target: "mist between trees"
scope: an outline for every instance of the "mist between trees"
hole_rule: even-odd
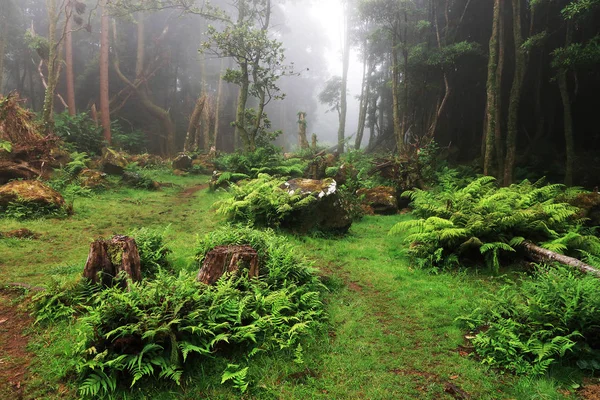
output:
[[[594,120],[598,104],[600,45],[599,0],[345,0],[316,1],[246,0],[205,2],[192,0],[3,0],[0,4],[0,93],[7,94],[15,89],[40,116],[46,133],[52,132],[55,112],[86,113],[104,127],[104,140],[111,142],[111,121],[117,121],[127,130],[144,132],[146,150],[166,156],[185,151],[207,151],[214,145],[218,151],[252,150],[271,141],[288,149],[299,146],[298,130],[316,134],[320,144],[338,144],[338,151],[354,148],[392,152],[408,157],[433,139],[446,149],[451,162],[474,163],[507,185],[523,174],[523,167],[567,184],[596,185],[600,133]],[[328,22],[340,29],[329,29]]]

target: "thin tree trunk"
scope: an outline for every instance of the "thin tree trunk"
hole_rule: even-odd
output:
[[[500,175],[504,170],[504,156],[503,133],[502,104],[503,106],[502,86],[505,55],[505,15],[504,11],[505,3],[501,1],[499,13],[500,17],[498,23],[498,60],[496,71],[496,88],[497,86],[495,104],[495,130],[494,135],[496,158],[497,163],[498,179],[502,178]]]
[[[76,112],[76,105],[74,83],[73,56],[72,22],[73,6],[71,0],[67,5],[65,35],[65,59],[66,77],[67,97],[68,111],[71,116],[75,116]]]
[[[224,67],[224,58],[221,59],[219,78],[219,82],[218,86],[216,104],[215,117],[215,121],[213,133],[213,137],[214,145],[215,149],[217,149],[218,144],[218,139],[220,120],[221,105],[223,92],[223,85],[224,79],[223,81]]]
[[[101,29],[100,52],[100,59],[99,63],[100,73],[100,117],[103,130],[104,139],[110,147],[111,141],[110,112],[109,99],[109,20],[108,13],[106,9],[107,0],[102,0],[101,5]]]
[[[573,183],[573,171],[575,154],[574,149],[574,138],[572,116],[570,92],[569,94],[567,75],[567,70],[563,68],[558,72],[558,81],[563,107],[564,132],[565,140],[566,163],[565,168],[565,185],[571,186]],[[566,48],[571,44],[572,36],[572,27],[571,22],[567,22],[567,31],[565,45]]]
[[[484,169],[484,175],[491,175],[494,155],[494,150],[496,123],[496,107],[502,107],[496,103],[498,89],[496,79],[496,72],[498,60],[498,44],[499,30],[500,8],[501,0],[494,0],[493,19],[492,33],[490,38],[489,45],[488,75],[487,80],[486,126],[485,133],[485,146]]]
[[[404,60],[403,69],[403,92],[402,127],[402,136],[407,145],[408,141],[406,137],[408,129],[409,98],[408,75],[408,14],[406,10],[404,12],[404,42],[403,51],[402,51]],[[401,153],[409,150],[405,144],[404,146],[398,150],[402,150]]]
[[[3,89],[4,61],[6,44],[8,39],[8,20],[10,16],[10,6],[6,0],[2,0],[0,4],[0,21],[1,25],[0,32],[0,92],[1,94]]]
[[[404,141],[400,113],[399,67],[398,54],[398,23],[396,21],[394,31],[392,34],[392,50],[391,54],[392,60],[391,59],[392,67],[392,105],[393,129],[398,152],[403,153]]]
[[[307,127],[306,114],[305,112],[299,112],[298,115],[298,127],[299,141],[299,145],[301,149],[308,149],[309,145],[306,134]]]
[[[59,49],[56,41],[57,21],[57,11],[56,0],[47,0],[47,11],[49,20],[48,33],[48,49],[47,72],[47,86],[45,92],[43,109],[42,114],[43,128],[46,135],[52,131],[54,122],[54,100],[55,92],[58,81],[58,75],[60,68],[60,64],[58,58]]]
[[[521,94],[527,65],[527,60],[526,51],[522,48],[523,40],[521,21],[521,0],[512,0],[513,14],[513,30],[515,53],[515,72],[512,85],[509,103],[507,131],[506,146],[506,153],[503,184],[507,186],[513,183],[516,155],[516,151]]]
[[[526,257],[535,262],[550,263],[556,262],[576,269],[580,271],[594,276],[600,279],[600,270],[597,269],[575,258],[556,253],[536,245],[526,240],[520,247],[525,250]]]
[[[338,131],[338,146],[337,150],[340,154],[344,152],[345,133],[347,112],[347,88],[349,64],[350,46],[350,4],[346,2],[346,8],[344,16],[344,37],[342,66],[343,68],[342,73],[340,111],[340,115]]]
[[[191,116],[189,121],[184,148],[184,152],[192,152],[198,150],[197,146],[198,144],[194,137],[204,109],[206,101],[206,95],[201,95],[197,100]]]
[[[366,39],[364,40],[363,49],[364,53],[363,60],[363,66],[362,81],[360,98],[359,111],[359,117],[357,130],[357,134],[355,142],[355,148],[356,150],[360,149],[361,144],[364,133],[368,103],[368,90],[369,83],[368,83],[370,72],[370,67],[369,69],[369,73],[367,73],[368,52],[368,40]]]

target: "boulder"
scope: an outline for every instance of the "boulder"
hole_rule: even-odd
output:
[[[153,166],[158,166],[164,163],[163,159],[159,156],[145,153],[147,154],[131,155],[128,159],[130,163],[136,163],[141,168]]]
[[[99,162],[102,171],[108,174],[113,175],[122,175],[124,171],[128,164],[127,159],[125,155],[115,150],[108,148],[104,148],[102,151],[102,156]]]
[[[316,200],[311,203],[306,207],[294,211],[283,221],[282,226],[291,230],[303,233],[313,230],[318,230],[339,233],[346,233],[352,224],[352,219],[348,210],[337,189],[337,182],[331,178],[319,180],[297,178],[287,181],[280,186],[281,189],[286,191],[291,195],[313,196]]]
[[[172,168],[175,170],[186,170],[191,169],[192,165],[192,158],[186,154],[180,154],[173,160],[172,164]]]
[[[43,173],[38,169],[24,161],[18,160],[14,161],[10,160],[0,160],[0,186],[12,180],[19,179],[32,180],[40,176]]]
[[[106,174],[99,171],[86,168],[82,170],[78,176],[78,178],[82,187],[86,187],[91,189],[103,187],[107,184]]]
[[[122,178],[124,183],[128,186],[141,189],[156,190],[160,189],[160,183],[156,182],[149,178],[142,176],[139,174],[134,172],[130,172],[127,171],[123,173]]]
[[[373,188],[369,189],[364,188],[357,191],[357,195],[360,197],[364,196],[362,202],[367,211],[376,214],[389,215],[398,213],[398,206],[395,189],[391,187],[383,186]]]
[[[48,207],[62,208],[66,205],[64,199],[58,192],[39,181],[35,180],[28,180],[24,181],[12,181],[0,187],[0,207],[5,206],[12,202],[18,201]]]

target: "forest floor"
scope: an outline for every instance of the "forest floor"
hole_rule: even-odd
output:
[[[465,336],[454,319],[469,312],[478,299],[497,287],[499,279],[477,270],[438,274],[410,267],[400,237],[387,235],[394,224],[412,216],[399,214],[392,216],[369,216],[353,225],[348,235],[342,237],[314,236],[300,237],[289,235],[289,239],[313,261],[330,290],[326,297],[329,318],[328,331],[306,340],[304,363],[298,366],[285,356],[257,356],[251,377],[252,384],[246,398],[269,399],[409,399],[555,399],[598,398],[599,380],[590,378],[582,390],[577,383],[579,377],[562,373],[538,378],[519,378],[486,368],[471,356]],[[172,263],[176,269],[193,268],[196,238],[224,223],[212,206],[223,194],[209,192],[206,184],[208,177],[176,177],[167,172],[150,171],[152,179],[173,184],[157,192],[121,188],[74,200],[75,215],[67,219],[24,221],[2,219],[2,230],[28,228],[40,235],[38,239],[0,239],[0,284],[19,283],[45,286],[52,279],[76,279],[82,272],[90,242],[96,238],[125,233],[140,227],[165,228]],[[75,334],[69,321],[50,327],[34,326],[22,303],[26,298],[0,290],[0,398],[77,398],[75,386],[70,378],[69,359]],[[147,399],[235,399],[241,397],[230,386],[220,384],[220,375],[210,377],[201,365],[181,386],[162,384],[120,393],[120,397]]]

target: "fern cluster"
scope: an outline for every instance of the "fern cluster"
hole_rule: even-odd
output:
[[[273,177],[266,174],[260,174],[257,179],[248,182],[240,186],[233,186],[229,197],[217,203],[219,213],[225,215],[230,221],[248,223],[260,227],[278,227],[294,212],[307,207],[315,201],[316,197],[297,194],[291,194],[279,187],[287,180]]]
[[[96,398],[108,395],[124,384],[133,388],[146,378],[165,380],[181,384],[183,374],[199,362],[206,364],[215,359],[238,360],[237,364],[230,363],[223,372],[222,383],[230,382],[242,392],[247,390],[249,382],[248,373],[251,368],[250,360],[259,353],[289,349],[301,352],[300,339],[320,328],[325,318],[322,300],[323,287],[305,259],[299,257],[286,240],[269,231],[260,232],[247,228],[234,228],[230,227],[209,235],[200,241],[197,261],[201,262],[209,246],[241,243],[253,245],[259,253],[260,265],[260,279],[250,279],[244,275],[226,275],[213,286],[207,286],[195,280],[196,271],[182,272],[177,276],[160,270],[154,279],[145,279],[139,283],[130,283],[128,291],[117,287],[92,291],[86,299],[73,294],[81,292],[84,285],[68,292],[52,291],[54,295],[38,298],[38,316],[55,314],[57,318],[69,317],[76,314],[68,309],[78,307],[81,314],[77,320],[78,338],[74,351],[76,358],[76,372],[80,382],[79,392],[82,397]],[[64,304],[65,297],[70,297],[70,304]]]
[[[538,267],[533,278],[526,278],[520,286],[510,284],[503,287],[498,293],[491,295],[481,305],[468,316],[460,318],[466,328],[479,331],[472,342],[482,362],[493,367],[501,367],[518,374],[543,374],[549,366],[557,362],[577,364],[581,369],[600,369],[600,281],[594,277],[583,276],[565,267]]]
[[[171,252],[165,242],[165,235],[169,228],[159,229],[154,229],[142,227],[131,231],[128,235],[135,239],[140,257],[142,275],[147,278],[155,276],[161,269],[169,270],[171,267],[167,259],[167,255]]]
[[[497,272],[502,254],[514,253],[517,246],[525,240],[531,240],[553,251],[582,255],[580,249],[592,257],[600,255],[600,242],[597,237],[587,234],[581,227],[581,221],[576,218],[578,208],[556,200],[557,196],[564,195],[564,186],[555,184],[549,185],[533,184],[526,180],[508,187],[498,188],[492,177],[481,177],[461,188],[457,186],[456,180],[449,176],[436,191],[425,191],[417,189],[402,194],[411,198],[415,215],[421,218],[399,223],[392,228],[391,234],[407,232],[406,241],[411,244],[410,253],[423,265],[436,266],[447,266],[462,260],[476,258],[483,255],[491,268]]]
[[[239,174],[243,174],[255,179],[259,174],[265,174],[289,177],[299,177],[303,175],[307,165],[302,159],[298,158],[285,159],[280,149],[273,146],[258,147],[254,152],[225,154],[215,160],[215,165],[221,170]]]

